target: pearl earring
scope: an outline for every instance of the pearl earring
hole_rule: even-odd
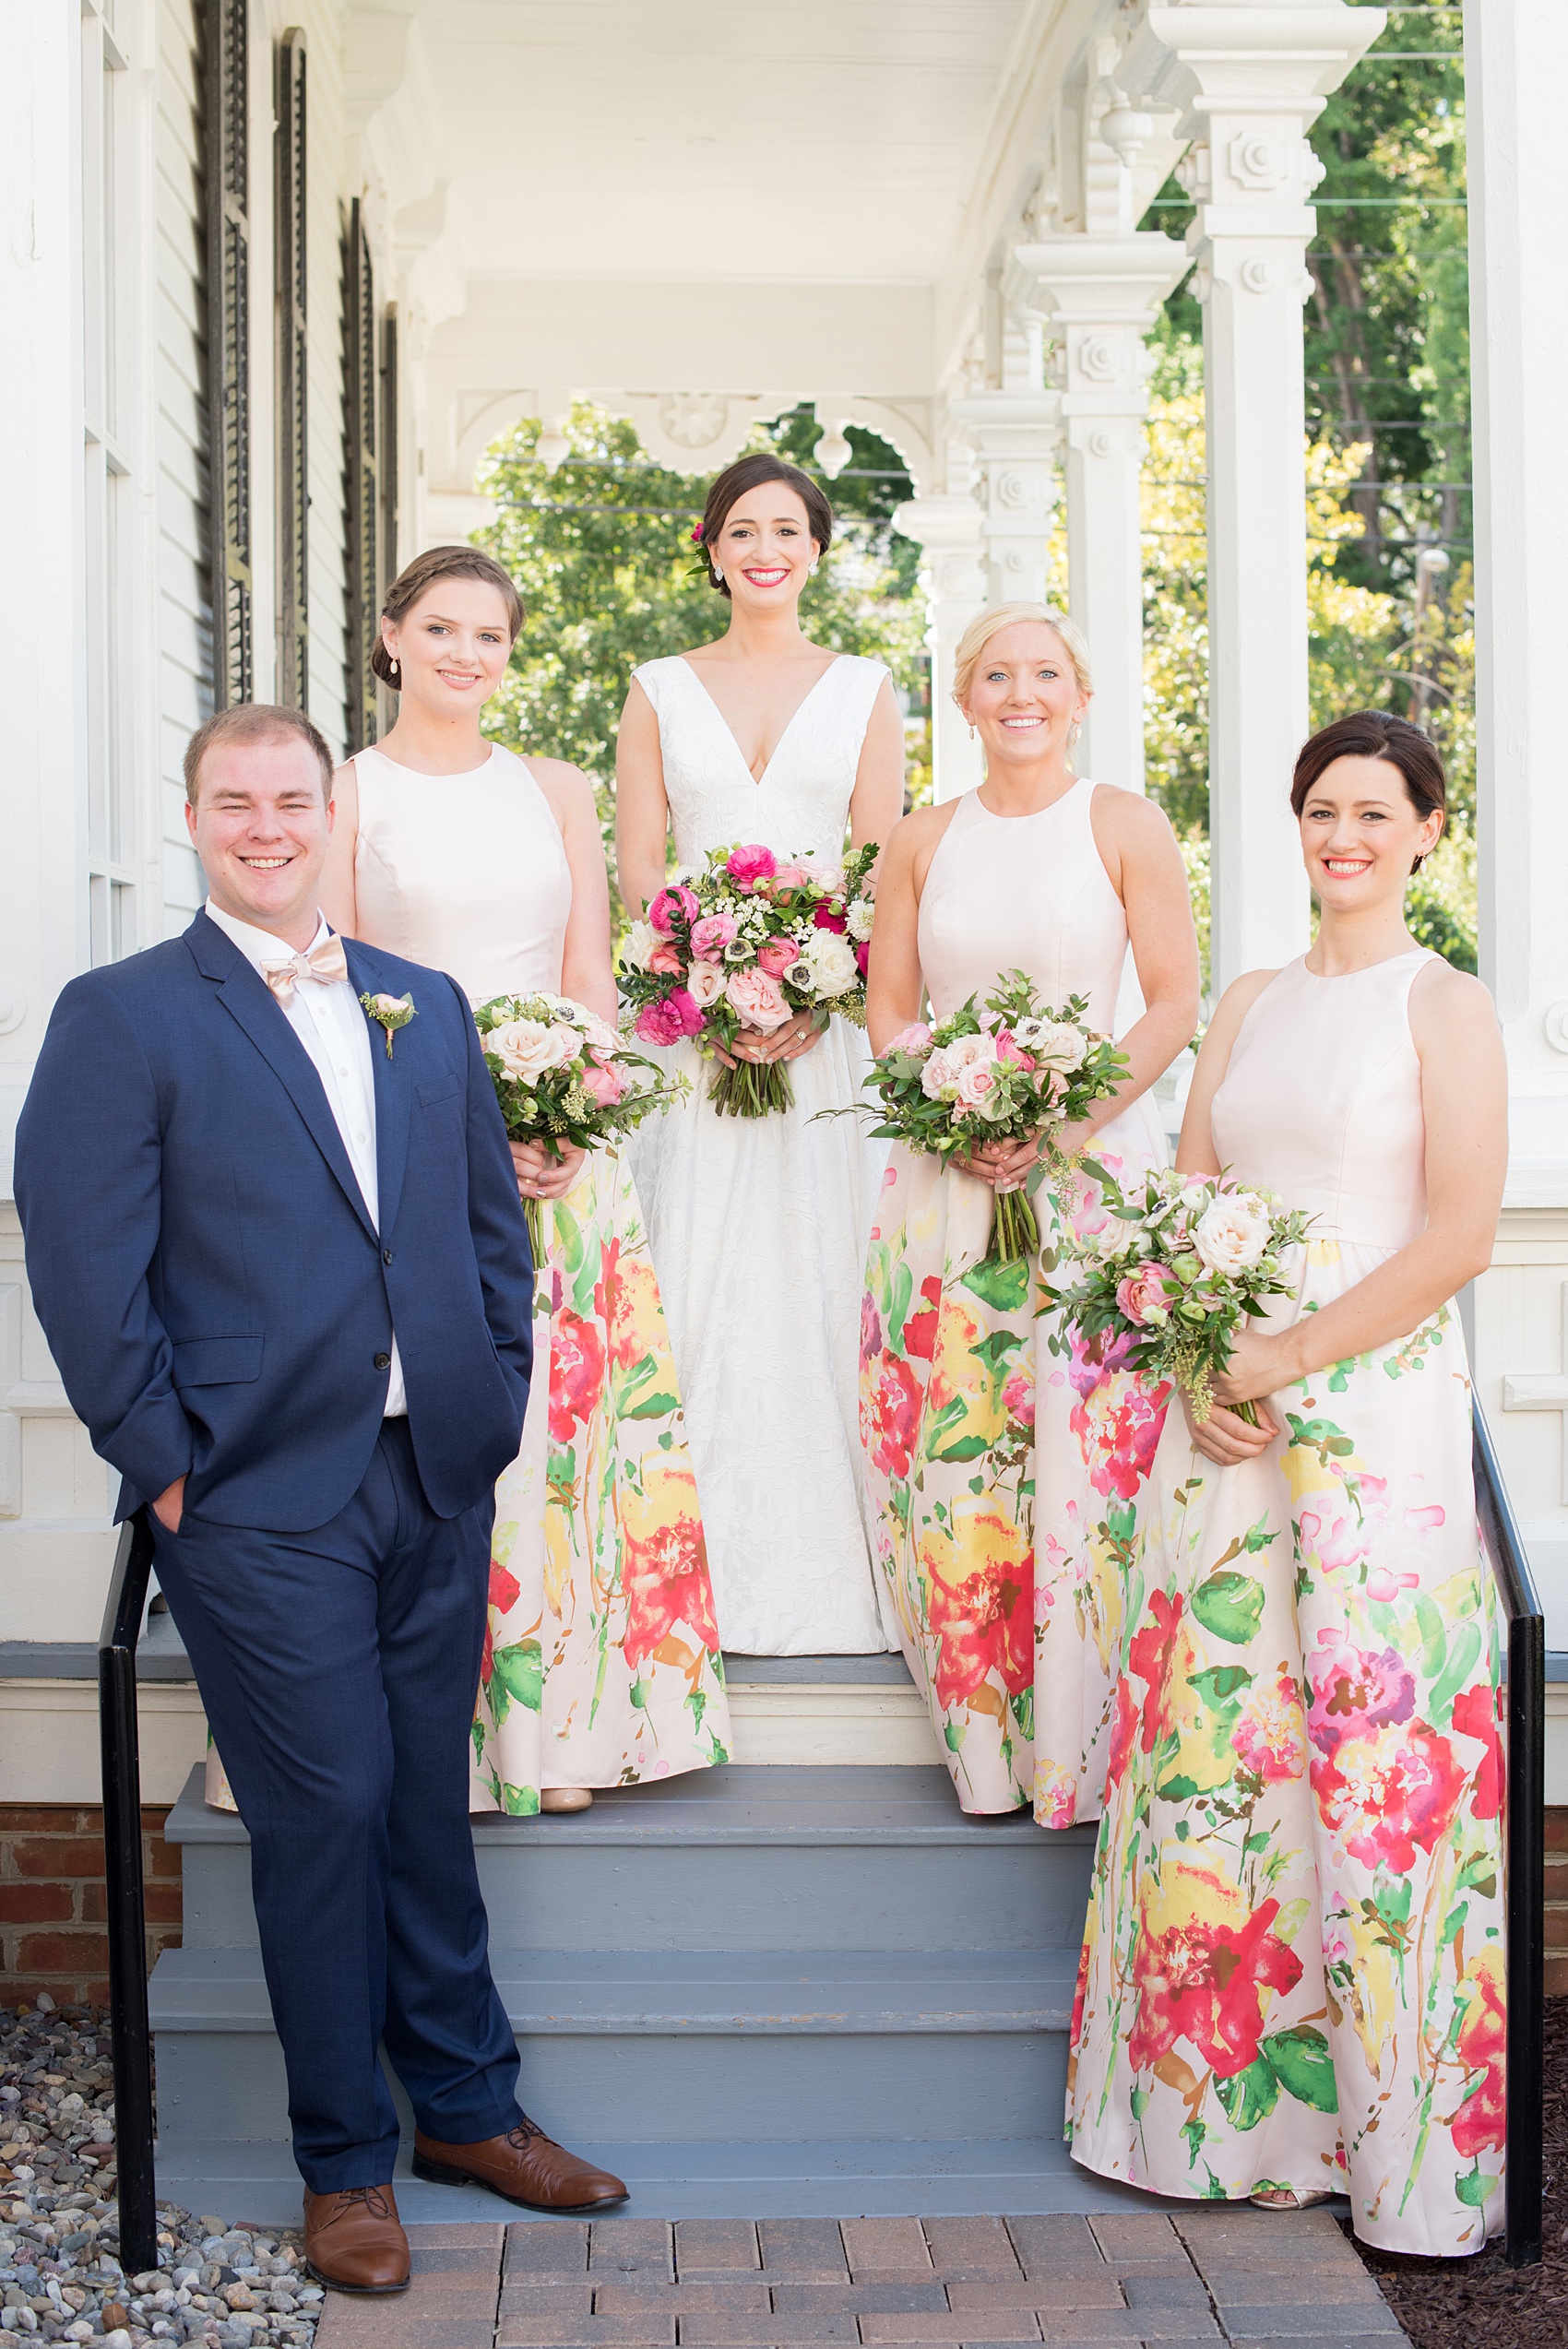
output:
[[[392,679],[397,679],[400,674],[400,663],[395,657],[388,661]]]

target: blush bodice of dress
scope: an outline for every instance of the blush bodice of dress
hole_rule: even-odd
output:
[[[1300,959],[1281,969],[1253,1002],[1243,1020],[1211,1109],[1211,1131],[1218,1158],[1242,1180],[1277,1192],[1289,1207],[1308,1211],[1315,1219],[1309,1236],[1394,1251],[1409,1244],[1426,1226],[1425,1133],[1420,1066],[1408,1023],[1410,987],[1432,955],[1420,947],[1350,975],[1319,977]]]
[[[635,672],[658,717],[664,779],[677,862],[698,866],[713,848],[729,844],[761,844],[785,858],[803,853],[840,858],[861,748],[872,708],[887,670],[876,659],[840,655],[817,680],[790,718],[760,781],[752,776],[736,739],[692,663],[682,655],[646,663]]]
[[[948,1017],[972,994],[983,1000],[1000,977],[1019,968],[1035,981],[1045,1004],[1061,1008],[1074,993],[1087,998],[1089,1025],[1111,1034],[1130,941],[1125,911],[1096,846],[1090,817],[1096,784],[1084,777],[1052,805],[1026,817],[1003,818],[985,809],[977,790],[964,794],[932,859],[919,904],[918,936],[921,967],[934,1019]],[[1099,1148],[1127,1151],[1133,1165],[1166,1164],[1166,1141],[1152,1097],[1146,1092],[1098,1131]]]
[[[402,766],[374,747],[355,754],[360,810],[354,871],[360,936],[365,941],[452,975],[476,1006],[500,994],[560,991],[564,937],[573,891],[560,825],[525,760],[499,744],[481,766],[457,776],[428,776]]]
[[[1087,997],[1090,1025],[1110,1031],[1129,941],[1125,912],[1095,844],[1090,814],[1096,785],[1085,777],[1051,805],[1028,816],[1004,819],[984,808],[977,790],[964,795],[932,859],[919,907],[919,952],[932,1012],[939,1020],[952,1014],[972,993],[985,993],[999,975],[1019,967],[1036,981],[1048,1003],[1060,1006],[1074,992]]]

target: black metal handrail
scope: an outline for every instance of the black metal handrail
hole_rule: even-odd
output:
[[[129,1518],[122,1528],[98,1643],[98,1665],[102,1799],[121,2265],[128,2275],[157,2267],[157,2239],[152,2058],[148,2011],[136,1660],[155,1549],[144,1509]]]
[[[1506,1991],[1505,2258],[1514,2268],[1534,2264],[1541,2258],[1544,2112],[1544,1839],[1545,1627],[1528,1561],[1483,1412],[1477,1402],[1473,1408],[1473,1462],[1478,1519],[1507,1620],[1506,1837]]]

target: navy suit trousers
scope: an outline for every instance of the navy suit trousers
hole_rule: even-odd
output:
[[[487,1928],[468,1822],[469,1733],[485,1626],[492,1502],[444,1520],[433,1513],[420,1482],[406,1419],[386,1420],[363,1482],[347,1507],[326,1525],[306,1533],[254,1532],[185,1513],[175,1536],[152,1518],[160,1578],[195,1669],[211,1727],[251,1841],[254,1897],[273,2011],[286,2062],[296,2160],[307,2188],[321,2193],[391,2180],[399,2126],[377,2051],[382,2042],[423,2130],[446,2143],[476,2142],[517,2125],[516,2043],[489,1967]]]

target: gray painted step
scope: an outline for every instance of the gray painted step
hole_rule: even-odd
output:
[[[1055,1833],[1037,1828],[1027,1812],[984,1821],[962,1815],[942,1768],[772,1768],[734,1765],[647,1786],[605,1792],[586,1814],[476,1821],[473,1836],[494,1943],[513,1950],[1075,1950],[1081,1938],[1095,1835],[1092,1826]],[[164,1832],[184,1848],[186,1949],[255,1946],[246,1836],[239,1821],[206,1808],[195,1772]]]
[[[654,2144],[571,2138],[574,2149],[624,2178],[632,2191],[618,2215],[641,2218],[918,2216],[1115,2212],[1138,2214],[1173,2206],[1077,2167],[1059,2139],[950,2140],[905,2144],[875,2139],[790,2142],[724,2140]],[[158,2194],[188,2208],[267,2224],[298,2223],[302,2189],[286,2147],[220,2140],[159,2147]],[[399,2213],[408,2223],[457,2223],[536,2217],[475,2186],[455,2190],[413,2179],[405,2150],[396,2182]]]
[[[568,2138],[586,2114],[614,2114],[619,2136],[658,2142],[674,2127],[690,2139],[728,2138],[763,2123],[776,2139],[1028,2137],[1062,2108],[1075,1952],[1060,1951],[1005,1958],[995,1952],[545,1953],[493,1951],[492,1965],[522,2052],[521,2101],[551,2133]],[[178,1951],[160,1961],[153,1987],[160,2132],[168,2150],[186,2137],[283,2140],[288,2128],[282,2064],[256,1952]]]

